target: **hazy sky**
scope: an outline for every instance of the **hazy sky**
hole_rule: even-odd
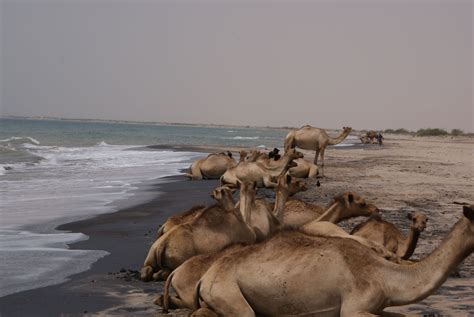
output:
[[[43,116],[251,125],[294,126],[309,124],[321,127],[388,128],[403,127],[413,129],[424,127],[460,128],[473,132],[473,2],[451,0],[439,1],[419,0],[339,1],[159,1],[65,0],[49,1],[3,0],[1,4],[1,115]]]

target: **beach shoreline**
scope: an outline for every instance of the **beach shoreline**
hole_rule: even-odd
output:
[[[147,187],[156,196],[149,202],[92,218],[59,226],[58,229],[87,234],[90,239],[69,245],[71,249],[85,249],[104,250],[111,253],[93,264],[89,270],[73,276],[65,283],[13,294],[0,298],[0,316],[78,316],[82,315],[161,316],[159,307],[152,302],[161,293],[163,282],[143,282],[136,278],[150,245],[154,240],[156,230],[170,215],[185,211],[194,205],[213,203],[209,194],[219,181],[187,181],[183,175],[157,179],[158,184]],[[426,138],[403,137],[389,139],[384,146],[372,145],[355,148],[340,148],[336,151],[332,148],[326,152],[326,178],[321,180],[321,187],[316,187],[314,181],[308,181],[309,190],[297,196],[308,202],[325,205],[336,195],[344,191],[355,191],[381,208],[383,217],[392,222],[406,232],[409,226],[406,214],[411,211],[420,210],[427,213],[429,220],[427,229],[422,234],[413,258],[423,258],[437,246],[461,214],[457,201],[474,202],[472,182],[474,178],[471,159],[474,139]],[[421,302],[412,305],[390,308],[386,310],[413,316],[432,314],[438,316],[468,316],[468,311],[474,311],[474,296],[470,290],[474,285],[474,256],[470,255],[460,267],[461,278],[450,278],[437,292]],[[209,152],[220,149],[210,147],[206,150],[200,147],[185,147],[183,151]],[[342,226],[348,231],[363,219],[343,221]],[[187,316],[189,310],[170,311],[170,316]],[[272,196],[271,191],[265,190],[261,194]],[[311,160],[313,154],[306,151],[307,159]],[[180,150],[170,145],[167,149]]]
[[[70,276],[66,282],[59,284],[20,292],[5,296],[0,298],[0,316],[77,316],[94,313],[125,304],[130,294],[140,291],[152,298],[156,297],[161,290],[161,283],[144,283],[138,280],[136,273],[141,267],[149,247],[154,240],[158,228],[170,215],[184,211],[196,204],[207,204],[212,203],[209,193],[216,186],[216,181],[194,182],[187,181],[184,176],[172,176],[157,179],[156,185],[148,186],[148,190],[155,193],[155,197],[148,202],[91,218],[60,225],[55,230],[71,232],[80,232],[88,236],[87,240],[77,242],[69,245],[69,249],[94,250],[101,250],[108,251],[108,255],[93,263],[89,270]],[[184,194],[185,200],[179,197]]]

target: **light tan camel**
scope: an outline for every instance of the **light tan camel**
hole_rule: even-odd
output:
[[[159,229],[158,228],[157,239],[170,230],[178,225],[188,222],[197,217],[207,206],[202,205],[198,205],[193,207],[187,211],[181,214],[172,216],[168,218],[164,224],[163,223]],[[218,204],[225,209],[230,209],[236,206],[231,207],[229,204],[233,202],[227,199],[226,195],[223,193],[224,187],[216,187],[212,192],[210,196],[216,200]],[[235,189],[228,188],[233,194],[235,191]]]
[[[185,175],[193,180],[212,179],[218,179],[224,174],[226,170],[237,165],[237,162],[233,159],[231,151],[226,153],[213,153],[209,154],[206,158],[199,159],[193,162],[190,168],[190,173],[186,173]]]
[[[401,258],[405,260],[409,259],[413,253],[415,249],[421,232],[425,231],[427,220],[426,214],[420,212],[408,213],[408,219],[412,220],[412,224],[408,236],[405,237],[395,225],[382,219],[379,214],[371,217],[366,221],[358,225],[352,230],[351,235],[359,236],[383,245],[389,250],[397,254]]]
[[[325,209],[317,205],[312,204],[299,200],[294,199],[288,200],[285,206],[285,210],[281,224],[285,228],[298,228],[307,223],[316,219],[319,221],[326,221],[334,223],[337,223],[348,218],[362,216],[369,216],[375,213],[378,213],[378,209],[375,205],[366,202],[365,198],[354,192],[345,192],[333,198],[333,202]]]
[[[199,254],[215,252],[222,249],[231,244],[238,243],[250,244],[256,242],[256,237],[255,233],[243,220],[239,210],[234,208],[235,204],[232,198],[232,190],[224,186],[215,190],[218,204],[204,209],[198,216],[187,222],[176,226],[164,234],[153,243],[144,262],[144,265],[141,271],[141,279],[145,281],[161,279],[165,279],[171,270],[175,269],[186,260],[191,257]]]
[[[315,150],[316,152],[314,162],[317,166],[318,156],[321,155],[320,176],[324,178],[324,153],[327,146],[341,143],[351,132],[353,128],[347,127],[343,127],[343,130],[339,136],[335,138],[330,138],[324,129],[317,128],[307,125],[297,129],[293,130],[288,133],[285,139],[284,147],[286,152],[293,148],[297,147],[308,150]]]
[[[297,164],[297,166],[290,168],[289,173],[291,176],[298,178],[316,178],[319,174],[319,170],[317,165],[313,163],[307,161],[303,158],[300,158],[293,161]]]
[[[358,317],[377,316],[387,307],[406,305],[422,300],[438,289],[448,277],[449,272],[474,251],[474,205],[464,207],[464,215],[453,227],[441,244],[428,256],[419,262],[409,265],[396,264],[384,259],[368,248],[350,239],[318,237],[310,237],[298,232],[286,232],[279,234],[260,244],[245,247],[240,250],[218,259],[203,276],[196,287],[194,298],[196,311],[193,316],[234,316],[249,317],[257,314],[273,316],[292,315]],[[198,309],[203,305],[208,308]]]
[[[165,284],[163,296],[158,297],[158,299],[154,302],[163,307],[163,311],[166,312],[170,306],[170,301],[172,307],[183,307],[192,308],[193,302],[193,293],[194,287],[201,277],[218,257],[228,254],[242,247],[244,245],[234,245],[214,254],[208,255],[201,255],[193,257],[185,262],[170,274]],[[277,189],[275,189],[277,202],[274,208],[273,213],[277,216],[281,214],[284,208],[286,199],[288,198],[292,181],[290,176],[283,174],[279,176]],[[178,296],[169,297],[169,287],[172,286],[175,290]],[[255,230],[260,231],[262,226]],[[277,229],[274,226],[272,230]],[[271,234],[270,230],[267,235]],[[243,190],[247,190],[246,186]],[[252,211],[252,218],[254,214]]]
[[[249,160],[241,162],[236,166],[227,170],[221,178],[221,185],[237,186],[238,182],[251,184],[252,183],[256,183],[257,187],[266,187],[273,188],[277,186],[277,184],[274,179],[286,168],[288,164],[292,164],[290,168],[297,165],[291,162],[295,159],[302,158],[303,154],[293,149],[289,151],[277,161],[272,161],[272,164],[266,164],[256,161],[254,162]]]

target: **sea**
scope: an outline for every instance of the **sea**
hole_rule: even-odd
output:
[[[138,123],[58,120],[0,119],[0,297],[22,291],[64,282],[72,275],[86,270],[101,257],[107,256],[107,252],[100,250],[70,250],[68,244],[89,238],[83,234],[55,230],[58,225],[116,211],[122,208],[145,202],[155,197],[138,192],[141,185],[150,182],[156,183],[165,182],[164,177],[181,174],[183,169],[188,168],[192,161],[207,154],[196,152],[174,151],[172,146],[203,146],[268,148],[281,147],[288,130],[261,128],[239,128]],[[352,146],[356,138],[348,138],[339,146]],[[155,149],[150,145],[162,145]]]

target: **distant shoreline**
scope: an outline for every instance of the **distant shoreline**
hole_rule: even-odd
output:
[[[224,124],[202,123],[182,123],[170,122],[148,121],[136,121],[122,120],[100,119],[85,119],[69,118],[38,116],[31,117],[15,116],[0,116],[0,119],[28,120],[47,121],[56,121],[79,122],[104,123],[127,124],[155,125],[172,126],[200,127],[228,128],[253,129],[285,130],[297,129],[299,127],[274,127],[270,126],[230,125]],[[328,128],[328,130],[338,130],[336,129]]]

